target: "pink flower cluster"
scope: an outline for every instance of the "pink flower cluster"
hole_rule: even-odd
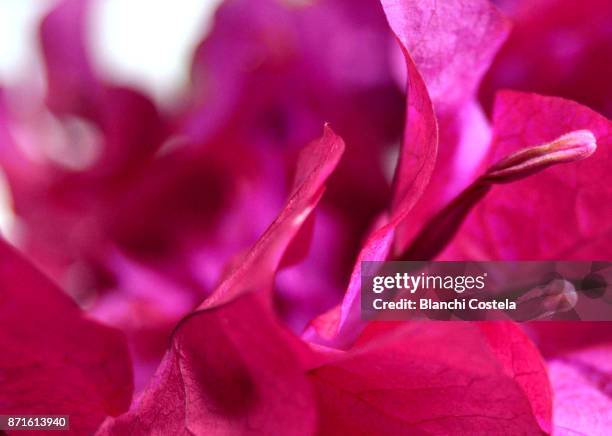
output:
[[[46,93],[44,101],[28,99],[26,89],[0,88],[0,165],[10,189],[18,229],[11,239],[19,250],[0,240],[0,414],[69,415],[71,434],[282,434],[436,434],[607,435],[612,431],[612,324],[573,321],[520,324],[509,322],[364,322],[360,316],[360,265],[365,260],[612,260],[612,120],[612,4],[605,0],[508,0],[494,5],[486,0],[226,0],[216,12],[213,28],[194,53],[188,94],[170,110],[158,108],[144,93],[108,82],[93,69],[85,39],[89,0],[63,0],[41,21],[39,38],[45,61]]]

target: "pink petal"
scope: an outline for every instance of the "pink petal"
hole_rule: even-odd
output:
[[[385,207],[390,191],[383,164],[386,153],[398,140],[402,129],[404,99],[393,82],[388,66],[389,34],[381,7],[375,0],[326,0],[299,4],[274,0],[232,0],[223,2],[216,14],[213,28],[196,52],[192,74],[195,85],[193,95],[195,109],[186,114],[185,133],[197,141],[205,142],[228,135],[250,145],[273,151],[276,156],[284,156],[316,137],[323,122],[330,122],[349,145],[321,207],[330,210],[350,236],[342,247],[341,267],[334,274],[337,281],[346,279],[363,235],[377,211]]]
[[[92,104],[91,95],[99,91],[99,83],[93,71],[86,48],[85,27],[90,4],[89,0],[64,0],[47,15],[42,22],[40,28],[41,47],[45,58],[48,87],[48,102],[52,108],[61,112],[68,110],[80,113],[88,105]]]
[[[383,216],[379,225],[368,237],[357,258],[346,293],[341,304],[322,316],[327,320],[332,319],[336,321],[333,325],[326,321],[314,320],[312,327],[305,332],[305,339],[315,342],[337,347],[345,347],[358,335],[364,324],[360,317],[361,263],[368,260],[385,260],[390,253],[396,228],[408,214],[422,193],[430,178],[435,159],[437,144],[437,129],[432,107],[421,79],[407,54],[408,69],[412,75],[409,84],[408,110],[404,144],[412,144],[414,148],[403,147],[399,166],[396,173],[395,204],[392,217],[388,220]],[[317,329],[325,323],[325,331]],[[337,311],[341,313],[332,314]]]
[[[497,322],[491,323],[483,322],[478,325],[487,338],[491,347],[504,368],[505,372],[514,379],[530,402],[533,413],[542,430],[548,432],[551,428],[552,404],[552,397],[549,379],[540,352],[518,325],[510,322]]]
[[[536,352],[516,326],[512,325],[490,324],[485,335],[477,324],[424,322],[407,324],[373,323],[367,328],[353,349],[330,362],[307,373],[316,388],[320,417],[319,432],[327,434],[537,434],[550,428],[550,393],[543,364],[536,356]]]
[[[481,0],[474,1],[456,0],[449,0],[442,2],[431,0],[380,0],[395,33],[412,57],[426,83],[429,93],[438,113],[445,113],[458,108],[469,102],[476,91],[481,79],[508,33],[510,24],[489,1]]]
[[[292,435],[312,434],[315,423],[315,409],[311,389],[304,375],[301,364],[295,350],[300,344],[274,320],[274,316],[255,293],[248,293],[223,306],[195,312],[183,320],[176,328],[172,344],[149,387],[139,399],[131,411],[114,420],[106,422],[99,434],[195,434],[269,434],[276,433]]]
[[[435,215],[420,232],[408,249],[401,257],[411,259],[416,258],[431,259],[438,255],[454,236],[471,210],[483,199],[494,186],[510,183],[532,176],[554,165],[571,164],[588,158],[597,150],[596,137],[588,130],[577,130],[560,136],[549,142],[521,149],[502,158],[489,167],[442,210]]]
[[[612,426],[612,348],[609,344],[576,352],[559,357],[549,363],[549,371],[554,394],[554,420],[555,434],[560,436],[581,435],[608,435]]]
[[[589,129],[597,138],[597,149],[593,155],[582,161],[549,168],[538,174],[509,184],[495,187],[471,212],[456,237],[441,255],[441,259],[517,259],[544,260],[548,259],[581,260],[604,259],[612,256],[612,247],[609,242],[612,226],[608,218],[612,215],[612,185],[609,181],[609,169],[612,163],[612,122],[579,104],[558,98],[506,91],[499,94],[496,104],[494,118],[495,134],[492,161],[519,149],[549,141],[562,134],[579,129]],[[591,324],[567,321],[559,323],[534,323],[529,327],[545,355],[553,355],[587,343],[595,343],[611,338],[610,323]]]
[[[383,0],[382,4],[389,23],[400,43],[406,61],[407,73],[407,110],[403,144],[395,177],[391,215],[388,222],[369,236],[358,257],[348,288],[341,306],[324,315],[324,319],[313,321],[313,326],[304,335],[310,340],[337,346],[345,345],[358,334],[361,323],[359,318],[360,270],[362,260],[386,260],[395,237],[397,246],[402,247],[415,226],[412,219],[409,224],[401,224],[426,190],[433,173],[438,146],[438,128],[430,97],[439,104],[438,111],[444,113],[446,118],[460,115],[449,113],[468,102],[492,57],[505,37],[507,24],[495,9],[487,1],[468,6],[459,1],[446,3]],[[443,193],[434,189],[417,209],[417,218],[428,215],[434,206],[439,206]],[[439,181],[445,185],[452,183],[445,168],[452,165],[448,156],[439,171]],[[448,143],[448,155],[455,144]],[[456,177],[466,177],[459,170]],[[455,15],[461,13],[461,20]],[[394,234],[399,225],[398,235]]]
[[[541,353],[546,357],[552,357],[568,353],[574,350],[593,345],[608,342],[612,340],[612,322],[592,322],[566,320],[568,321],[534,322],[526,326],[526,330],[532,337]]]
[[[263,291],[268,292],[271,288],[273,278],[287,248],[323,194],[324,184],[338,163],[344,149],[344,144],[341,138],[335,135],[327,125],[322,137],[312,142],[300,152],[293,188],[285,207],[251,250],[229,276],[200,307],[209,308],[229,300],[247,291]]]
[[[407,95],[407,109],[404,136],[397,169],[395,174],[393,198],[391,212],[395,215],[401,215],[403,219],[422,195],[431,177],[435,163],[437,153],[438,139],[437,124],[431,101],[420,74],[410,56],[409,52],[404,51],[408,72]]]
[[[0,334],[0,345],[2,352],[0,359],[0,377],[3,381],[0,393],[0,408],[3,414],[57,414],[70,415],[70,428],[75,434],[92,433],[107,415],[115,416],[127,410],[133,390],[131,365],[124,336],[116,330],[99,324],[86,317],[73,301],[4,242],[0,240],[0,324],[4,326]]]
[[[529,0],[499,1],[514,23],[510,36],[495,60],[483,83],[481,94],[485,106],[490,107],[498,89],[513,89],[557,96],[577,101],[608,117],[612,117],[612,84],[609,79],[612,75],[612,64],[603,60],[612,58],[609,23],[612,19],[612,4],[606,0],[565,1],[560,0],[533,1]]]
[[[431,180],[422,198],[411,213],[410,222],[400,226],[397,232],[394,251],[396,255],[405,248],[431,216],[464,188],[473,176],[487,150],[489,137],[487,122],[474,100],[477,87],[498,49],[505,39],[509,29],[509,23],[488,0],[469,1],[455,0],[445,2],[404,0],[383,0],[383,4],[394,30],[412,57],[425,82],[436,112],[440,133],[437,159]]]
[[[608,219],[612,214],[612,184],[607,181],[612,160],[612,123],[596,113],[576,103],[558,98],[512,92],[499,93],[495,108],[494,121],[493,161],[522,148],[548,142],[568,132],[583,129],[591,131],[597,139],[597,149],[593,155],[581,161],[549,168],[536,175],[505,185],[495,187],[472,212],[449,249],[443,254],[443,258],[500,259],[577,259],[591,260],[612,257],[612,246],[608,243],[612,225]]]
[[[63,155],[71,156],[83,148],[93,148],[93,159],[82,167],[68,168],[46,159],[36,162],[16,147],[4,151],[0,158],[10,184],[16,212],[26,228],[22,243],[29,256],[36,259],[44,270],[58,280],[66,278],[68,268],[77,264],[99,263],[108,242],[107,225],[121,204],[120,199],[135,176],[147,164],[166,138],[167,124],[151,100],[136,91],[108,84],[96,76],[90,63],[85,42],[89,0],[63,0],[43,19],[40,28],[40,41],[46,68],[48,107],[52,113],[56,130],[46,131],[42,126],[47,126],[51,117],[46,107],[29,107],[27,111],[15,111],[11,132],[20,131],[29,135],[25,141],[20,137],[20,147],[25,142],[36,150],[49,149],[58,139],[71,149]],[[58,228],[71,228],[71,232],[57,232]]]
[[[165,137],[165,123],[150,99],[138,92],[130,89],[109,85],[96,76],[90,61],[86,45],[87,37],[86,33],[87,17],[91,3],[91,0],[63,0],[43,20],[40,27],[40,39],[46,67],[47,91],[47,102],[53,113],[82,117],[93,123],[102,132],[104,139],[102,155],[88,176],[108,176],[146,162],[148,157],[160,146]]]
[[[270,294],[275,274],[286,250],[321,197],[325,182],[337,164],[344,149],[344,142],[326,126],[323,137],[307,146],[300,155],[293,188],[284,209],[251,250],[245,255],[211,296],[177,326],[171,345],[152,383],[128,414],[105,424],[102,433],[120,433],[124,431],[141,434],[160,428],[169,433],[184,432],[234,434],[260,434],[264,433],[301,434],[314,430],[315,417],[311,390],[303,373],[301,358],[304,347],[298,340],[279,325],[272,311]]]
[[[347,290],[341,303],[313,320],[304,333],[303,338],[308,341],[336,348],[345,348],[353,342],[366,324],[361,318],[361,262],[368,260],[385,260],[390,251],[395,227],[398,221],[388,222],[383,217],[383,225],[372,232],[361,251],[351,275]]]
[[[473,126],[476,122],[471,101],[481,78],[508,32],[509,24],[488,1],[480,0],[473,2],[454,0],[445,2],[402,0],[381,0],[391,28],[403,47],[404,57],[408,56],[408,111],[404,141],[405,147],[401,157],[394,195],[394,208],[405,195],[406,185],[415,191],[413,202],[419,197],[431,177],[420,175],[430,173],[436,152],[414,145],[420,142],[434,141],[436,127],[433,115],[429,115],[430,98],[442,123],[441,156],[445,161],[443,168],[436,164],[436,171],[443,175],[445,184],[454,183],[449,178],[449,173],[457,172],[457,178],[464,175],[452,168],[454,152],[461,146],[457,142],[469,132],[457,133],[461,128],[458,124]],[[417,90],[421,86],[419,77],[423,78],[427,90]],[[417,175],[427,182],[414,183]],[[428,158],[421,157],[421,153],[432,153]]]

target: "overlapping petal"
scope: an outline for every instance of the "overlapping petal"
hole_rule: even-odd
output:
[[[305,346],[281,326],[274,315],[271,294],[274,277],[286,250],[321,197],[325,182],[337,164],[344,149],[344,142],[326,126],[324,136],[304,149],[298,162],[293,189],[283,210],[255,245],[233,268],[212,295],[203,302],[197,310],[178,324],[172,339],[172,344],[151,384],[128,414],[106,424],[101,433],[119,434],[128,431],[134,434],[147,434],[152,431],[179,433],[205,432],[256,434],[275,432],[290,434],[310,433],[314,428],[314,406],[311,392],[304,375],[299,349]]]
[[[424,79],[436,113],[440,132],[438,156],[432,178],[421,201],[417,203],[410,220],[398,229],[394,249],[396,255],[406,247],[418,232],[420,227],[438,210],[446,204],[466,186],[477,170],[488,149],[490,133],[488,123],[475,100],[475,94],[479,83],[509,31],[509,23],[489,1],[452,1],[443,3],[432,1],[396,1],[383,1],[392,27],[412,57]]]
[[[507,32],[507,24],[495,8],[486,2],[465,3],[460,1],[440,5],[435,2],[382,1],[383,7],[392,30],[399,41],[406,62],[407,80],[407,109],[404,136],[394,183],[393,197],[389,217],[381,217],[376,229],[372,231],[360,253],[341,307],[333,309],[341,314],[330,313],[313,324],[314,329],[325,327],[318,334],[327,337],[323,341],[327,343],[338,334],[338,343],[344,343],[357,334],[359,303],[361,260],[386,260],[394,243],[397,251],[401,250],[433,211],[447,201],[450,191],[447,187],[452,184],[455,175],[465,183],[467,170],[463,169],[450,170],[450,163],[459,151],[462,138],[471,137],[467,132],[472,128],[481,129],[482,121],[472,112],[477,111],[471,102],[477,84]],[[439,138],[436,114],[444,120],[443,138],[446,142],[441,150],[442,164],[436,162]],[[452,133],[453,120],[467,118],[469,127],[465,135]],[[430,182],[435,168],[440,185],[431,187]],[[312,330],[307,333],[307,337],[314,339],[317,333]],[[462,20],[455,19],[460,12]]]
[[[405,257],[413,259],[599,259],[612,256],[609,244],[612,195],[609,180],[611,121],[576,103],[558,98],[508,91],[498,94],[491,127],[474,97],[479,83],[509,31],[509,23],[488,1],[381,0],[332,1],[228,0],[219,7],[212,30],[195,52],[189,102],[167,117],[143,93],[109,84],[92,69],[84,39],[89,0],[65,0],[44,19],[40,31],[47,81],[46,106],[11,114],[0,94],[0,161],[13,195],[24,248],[55,278],[78,277],[69,293],[91,306],[91,315],[124,329],[135,357],[135,375],[140,389],[165,351],[160,367],[126,414],[133,384],[124,337],[92,320],[9,247],[0,244],[0,319],[12,329],[0,339],[7,352],[0,361],[0,379],[8,380],[0,405],[9,412],[70,413],[72,431],[93,433],[107,416],[99,434],[447,434],[604,433],[609,423],[609,325],[569,323],[527,325],[527,333],[513,323],[367,323],[360,319],[360,261]],[[554,0],[531,6],[525,1],[498,2],[520,21],[489,76],[484,101],[503,83],[566,95],[606,112],[609,98],[605,67],[597,69],[593,59],[608,51],[605,21],[611,9],[598,0],[588,0],[578,13]],[[46,155],[36,161],[27,150],[44,146],[49,119],[76,150],[93,139],[100,152],[83,165],[56,161]],[[405,102],[393,82],[389,26],[398,40],[407,83]],[[564,148],[557,167],[534,147],[560,138]],[[340,298],[341,284],[351,272],[343,302],[313,320],[301,338],[292,334]],[[323,136],[297,154],[328,120],[347,142],[346,158],[339,162],[345,143],[326,126]],[[403,114],[404,134],[392,185],[389,154],[400,135]],[[245,250],[270,220],[288,191],[286,206],[250,250]],[[555,400],[541,353],[548,357]],[[297,161],[292,188],[283,183]],[[599,347],[576,351],[588,343]]]

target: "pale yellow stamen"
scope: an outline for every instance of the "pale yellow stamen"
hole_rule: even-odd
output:
[[[480,181],[494,183],[503,183],[522,178],[554,164],[577,161],[587,158],[595,152],[597,147],[595,135],[588,130],[578,130],[563,135],[556,139],[546,144],[530,147],[520,150],[506,157],[494,165],[481,177]]]

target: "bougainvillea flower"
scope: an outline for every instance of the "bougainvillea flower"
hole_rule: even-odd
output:
[[[0,164],[9,185],[19,232],[9,235],[36,267],[2,240],[0,246],[0,343],[5,346],[0,365],[0,414],[68,414],[74,434],[604,434],[610,424],[610,323],[559,322],[518,324],[511,322],[367,322],[360,317],[361,260],[604,260],[609,258],[611,122],[606,117],[607,85],[600,79],[588,84],[568,79],[587,75],[609,42],[604,26],[579,23],[607,5],[590,0],[576,17],[552,0],[536,7],[520,1],[498,3],[515,25],[487,0],[323,0],[317,1],[227,0],[218,7],[211,30],[194,52],[187,98],[162,111],[142,92],[112,84],[95,72],[87,46],[88,0],[63,0],[44,19],[39,30],[47,84],[44,100],[15,88],[0,93]],[[570,30],[549,54],[546,43],[525,46],[531,36],[554,34],[564,26]],[[495,99],[490,123],[476,96],[486,73],[481,101]],[[498,89],[501,83],[577,100]],[[594,98],[597,83],[602,85],[601,99]]]
[[[299,434],[317,431],[333,434],[355,430],[381,433],[415,431],[493,431],[500,428],[500,421],[508,421],[507,427],[521,433],[550,429],[550,392],[543,364],[533,346],[519,328],[511,324],[462,327],[434,323],[392,328],[372,325],[349,352],[309,348],[277,323],[271,311],[271,285],[283,253],[320,196],[321,185],[337,161],[342,150],[342,141],[327,129],[323,138],[304,150],[294,189],[285,208],[244,260],[197,310],[177,326],[172,344],[153,382],[129,413],[106,423],[102,433],[145,434],[155,430],[176,433],[268,433]],[[438,347],[440,340],[448,345],[446,357],[440,358]],[[469,401],[465,401],[464,385],[471,385]],[[393,416],[381,427],[380,414]],[[481,415],[482,405],[498,404]],[[233,325],[231,330],[222,329],[227,324]],[[442,372],[444,377],[431,377]]]

